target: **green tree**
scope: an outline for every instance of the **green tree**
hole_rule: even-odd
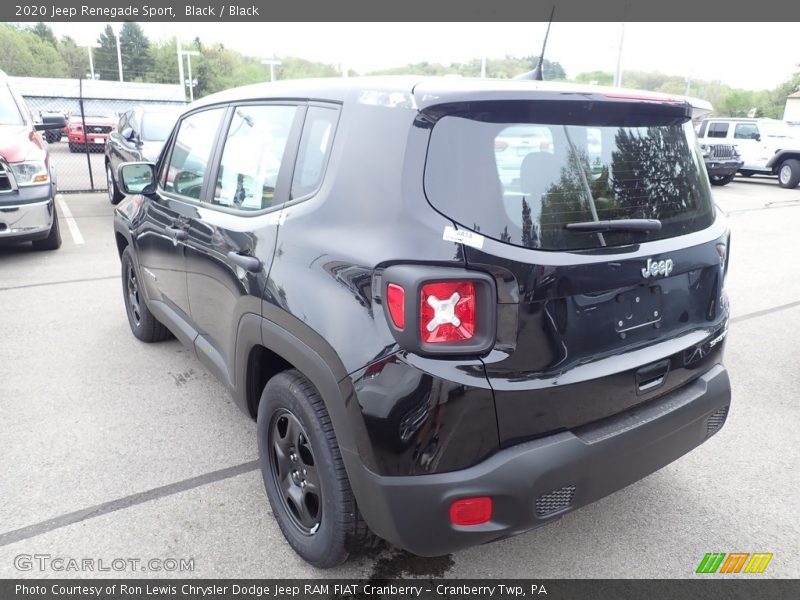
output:
[[[42,40],[56,47],[57,41],[53,32],[51,28],[43,22],[39,22],[30,30]]]
[[[93,49],[95,73],[99,75],[101,80],[118,80],[117,41],[113,29],[109,23],[97,39],[98,47]]]
[[[90,72],[90,66],[88,56],[88,49],[78,46],[74,39],[68,36],[64,36],[58,43],[57,48],[59,54],[66,65],[65,77],[74,78],[86,77],[86,74]]]
[[[130,81],[150,81],[150,71],[153,67],[153,59],[150,53],[150,43],[140,25],[134,22],[124,22],[120,32],[120,45],[124,79]]]

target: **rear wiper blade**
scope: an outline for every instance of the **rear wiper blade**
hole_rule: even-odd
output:
[[[607,220],[567,223],[565,229],[588,232],[623,231],[659,231],[662,227],[661,221],[657,219],[621,219],[617,220]]]

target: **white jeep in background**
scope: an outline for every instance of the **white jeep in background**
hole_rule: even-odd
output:
[[[800,132],[783,121],[763,118],[723,118],[704,118],[698,132],[698,137],[702,143],[730,143],[736,146],[744,163],[738,173],[746,177],[756,174],[777,175],[781,188],[795,188],[800,182]]]

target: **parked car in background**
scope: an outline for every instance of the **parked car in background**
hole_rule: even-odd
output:
[[[723,214],[714,207],[687,101],[653,93],[546,82],[411,77],[286,80],[220,92],[189,105],[156,162],[124,162],[116,173],[127,196],[113,211],[125,313],[134,337],[152,343],[175,336],[226,386],[241,409],[255,419],[261,471],[272,514],[292,548],[316,567],[331,567],[374,545],[377,536],[418,555],[437,556],[535,529],[645,477],[705,442],[721,429],[729,412],[730,382],[722,360],[730,314],[725,289],[730,234]],[[521,161],[503,159],[509,148],[525,150]],[[516,171],[502,181],[498,164]]]
[[[124,197],[116,181],[117,168],[122,162],[139,161],[155,162],[159,155],[183,107],[169,106],[140,106],[127,110],[121,114],[115,129],[109,134],[105,147],[105,166],[109,201],[115,205]]]
[[[85,151],[87,144],[90,151],[103,151],[109,134],[114,128],[116,121],[113,116],[102,114],[84,114],[83,118],[80,113],[70,115],[67,128],[68,142],[70,152],[78,152]]]
[[[756,174],[777,175],[779,183],[783,188],[795,188],[800,182],[800,140],[795,129],[789,126],[786,122],[772,119],[738,118],[705,118],[698,132],[698,137],[702,143],[722,143],[735,145],[742,158],[743,164],[739,171],[745,177]]]
[[[65,127],[64,119],[51,119],[46,123],[36,123],[22,97],[15,91],[4,73],[0,72],[0,242],[19,242],[32,241],[34,248],[44,250],[53,250],[60,247],[61,239],[55,204],[56,182],[54,169],[50,162],[47,145],[39,132],[52,127],[56,129]]]
[[[726,185],[733,180],[737,172],[741,168],[744,163],[740,155],[736,146],[732,144],[718,144],[705,142],[701,144],[701,149],[710,183],[719,186]]]
[[[39,121],[44,124],[57,124],[66,123],[68,117],[66,113],[54,112],[40,112]],[[59,142],[66,133],[66,126],[45,130],[44,133],[45,140],[49,143],[54,143]]]

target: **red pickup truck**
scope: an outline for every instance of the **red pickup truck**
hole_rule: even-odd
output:
[[[55,205],[56,182],[46,143],[39,132],[47,129],[64,127],[66,123],[51,120],[47,123],[35,123],[22,97],[14,90],[4,72],[0,71],[0,243],[32,241],[34,248],[44,250],[53,250],[60,247],[61,239]]]

